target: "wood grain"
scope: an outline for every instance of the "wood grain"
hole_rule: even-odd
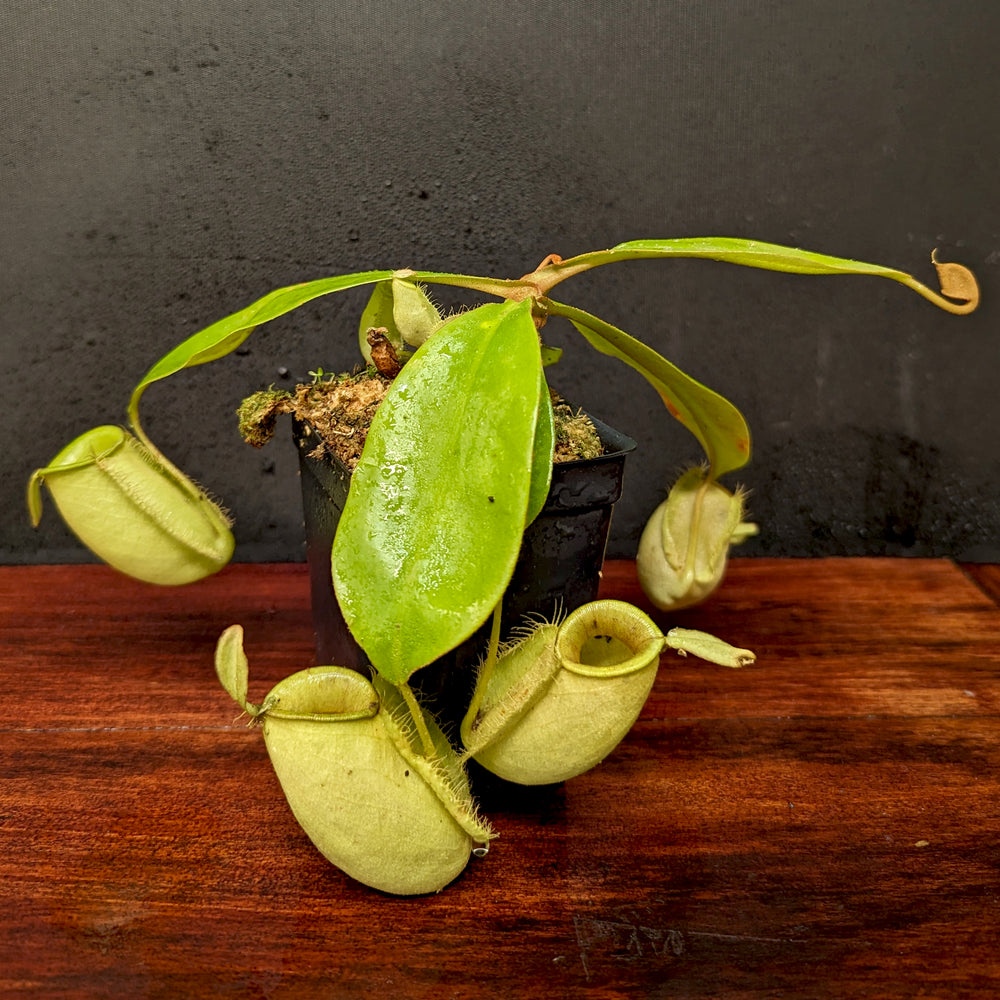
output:
[[[998,603],[1000,603],[1000,564],[978,564],[966,563],[960,568],[982,589]]]
[[[0,997],[536,998],[995,997],[1000,979],[1000,612],[988,573],[939,561],[847,560],[738,560],[716,597],[661,624],[708,629],[759,652],[756,666],[735,672],[677,657],[665,659],[650,699],[632,733],[598,769],[556,788],[513,790],[479,781],[484,807],[502,834],[490,852],[440,895],[413,900],[389,898],[354,884],[317,855],[289,813],[257,730],[248,729],[214,679],[210,658],[218,632],[236,620],[246,625],[252,695],[312,661],[307,577],[303,566],[234,566],[192,588],[164,590],[143,586],[97,566],[0,568],[3,717],[0,735]],[[630,563],[606,567],[603,593],[644,604]]]

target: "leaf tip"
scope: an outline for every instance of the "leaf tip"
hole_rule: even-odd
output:
[[[937,257],[937,249],[932,252],[931,259],[937,272],[942,295],[965,304],[964,311],[970,312],[978,306],[980,295],[978,283],[973,272],[963,265],[952,262],[938,262]]]

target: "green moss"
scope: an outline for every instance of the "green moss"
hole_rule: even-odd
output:
[[[291,412],[293,408],[293,397],[288,391],[270,389],[257,392],[243,400],[237,410],[240,434],[246,442],[258,448],[263,447],[273,436],[277,417],[283,413]]]
[[[553,407],[556,438],[554,461],[559,462],[596,458],[604,453],[603,445],[597,432],[589,417],[581,410],[575,410],[561,398],[554,398]]]

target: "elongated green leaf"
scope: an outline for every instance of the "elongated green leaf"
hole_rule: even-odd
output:
[[[148,385],[188,368],[221,358],[239,347],[256,327],[281,316],[318,297],[367,284],[386,282],[390,285],[393,278],[403,278],[412,282],[424,281],[467,288],[505,297],[515,292],[524,292],[525,282],[441,272],[431,272],[375,270],[331,277],[277,289],[241,310],[210,325],[187,339],[156,362],[134,389],[129,406],[130,417],[137,423],[138,401]],[[383,299],[376,298],[374,308],[382,315]]]
[[[362,285],[391,279],[393,271],[370,271],[322,279],[275,290],[240,311],[222,319],[193,335],[168,353],[154,365],[135,388],[129,410],[134,412],[138,399],[147,386],[181,370],[218,359],[235,350],[257,326],[283,315],[320,296]]]
[[[638,240],[625,242],[614,247],[608,252],[613,260],[665,257],[699,257],[757,268],[801,274],[867,274],[883,276],[901,280],[908,276],[897,270],[882,266],[755,240],[724,237],[704,237],[667,240]]]
[[[539,399],[540,349],[528,302],[485,305],[454,317],[413,355],[379,408],[357,468],[333,546],[332,569],[337,596],[350,629],[380,674],[397,684],[468,637],[489,616],[511,577],[525,527]]]
[[[735,406],[722,396],[693,379],[654,350],[623,331],[579,309],[547,300],[550,314],[563,316],[570,320],[579,332],[600,352],[618,358],[637,370],[657,389],[669,411],[694,434],[704,448],[710,464],[710,476],[714,478],[745,465],[750,456],[750,433],[743,416]]]
[[[906,272],[883,266],[755,240],[725,237],[699,237],[693,238],[639,240],[622,243],[608,250],[592,252],[547,265],[525,279],[544,292],[568,277],[602,265],[629,260],[676,257],[704,258],[757,268],[807,275],[866,275],[882,277],[902,283],[946,311],[956,314],[970,313],[978,306],[979,292],[973,273],[957,263],[939,263],[932,254],[932,261],[937,271],[943,295],[927,287]]]
[[[961,265],[935,261],[944,296],[933,291],[905,272],[881,266],[753,240],[724,237],[705,237],[661,240],[640,240],[627,242],[610,249],[583,254],[564,261],[556,259],[521,279],[511,280],[438,272],[396,271],[369,271],[327,278],[275,290],[249,306],[193,335],[158,361],[135,388],[129,410],[134,417],[139,397],[149,384],[186,368],[220,358],[238,347],[256,326],[282,315],[315,298],[357,286],[399,278],[467,288],[510,299],[537,297],[568,277],[603,265],[626,260],[671,257],[700,257],[760,268],[803,274],[846,274],[882,276],[904,284],[947,311],[960,314],[970,312],[978,306],[979,293],[973,274]]]

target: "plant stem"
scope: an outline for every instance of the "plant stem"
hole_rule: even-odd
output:
[[[134,397],[133,404],[129,406],[128,414],[131,428],[135,435],[160,465],[175,481],[183,490],[196,500],[201,500],[204,494],[175,464],[168,459],[146,434],[139,421],[137,403],[139,397]]]
[[[486,659],[481,668],[478,675],[474,693],[465,717],[472,727],[478,714],[498,657],[502,602],[502,598],[494,608],[489,648]]]
[[[437,757],[437,752],[421,708],[414,693],[408,684],[404,680],[398,687],[406,703],[420,739],[423,751],[423,756],[429,759]]]
[[[498,279],[478,276],[437,272],[414,271],[416,272],[396,272],[399,276],[415,281],[420,281],[430,284],[456,286],[513,301],[520,301],[526,298],[538,296],[539,291],[534,285],[522,279]]]
[[[955,315],[965,315],[975,310],[979,301],[977,289],[974,297],[962,302],[950,301],[941,295],[908,274],[896,279],[945,311]]]

